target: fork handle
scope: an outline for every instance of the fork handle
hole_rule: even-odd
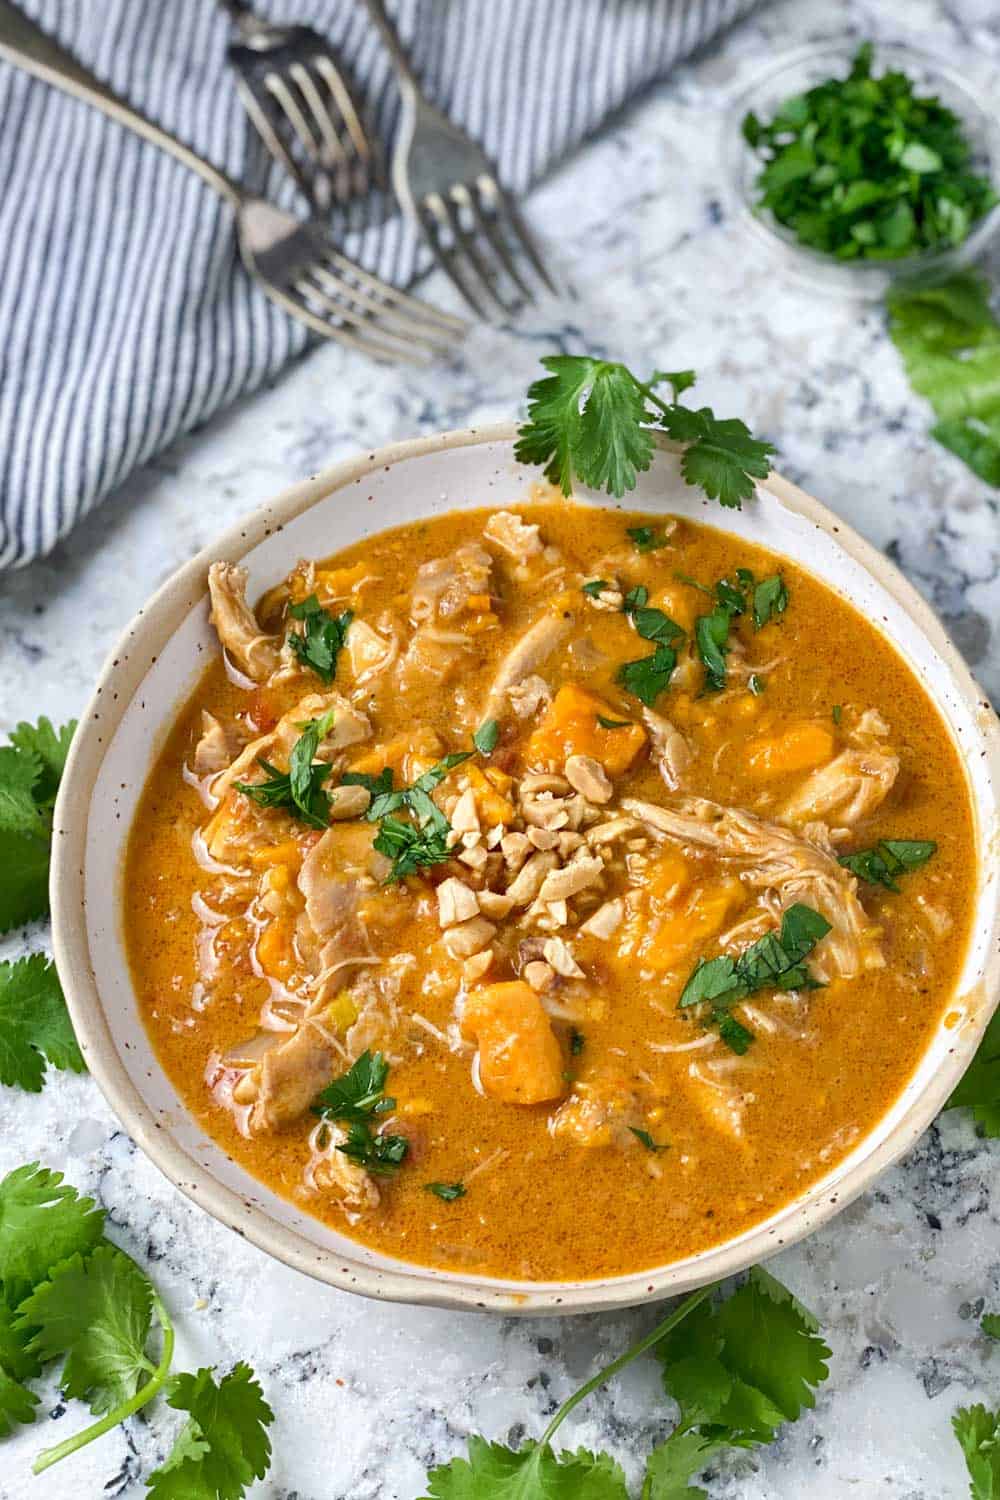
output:
[[[0,0],[0,56],[53,86],[98,108],[110,117],[171,154],[196,172],[212,187],[236,207],[244,195],[238,184],[180,140],[152,121],[113,91],[9,0]]]
[[[421,92],[421,86],[413,70],[408,56],[401,42],[397,28],[390,19],[382,0],[361,0],[366,9],[394,63],[398,81],[402,89],[419,96]]]

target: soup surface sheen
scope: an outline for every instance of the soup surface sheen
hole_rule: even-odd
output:
[[[793,563],[695,522],[545,502],[514,512],[465,511],[380,534],[320,563],[304,563],[249,612],[241,570],[215,564],[210,580],[215,625],[228,651],[207,670],[149,777],[131,836],[124,887],[126,937],[144,1018],[167,1073],[207,1132],[262,1182],[363,1243],[413,1262],[521,1279],[592,1278],[661,1265],[730,1237],[770,1214],[830,1169],[891,1105],[915,1067],[955,989],[971,917],[975,848],[965,775],[947,731],[916,677],[875,627]],[[313,1112],[318,1096],[359,1059],[377,1064],[367,1100],[333,1098],[325,1119]],[[388,766],[397,792],[461,751],[405,800],[385,798]],[[841,857],[878,850],[849,869]]]

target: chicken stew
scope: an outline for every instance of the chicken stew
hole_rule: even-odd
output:
[[[258,1179],[350,1236],[410,1262],[523,1279],[592,1278],[659,1266],[734,1236],[809,1187],[869,1131],[903,1088],[953,997],[971,919],[976,851],[965,773],[947,730],[916,676],[876,627],[824,584],[788,560],[697,523],[558,502],[509,511],[463,511],[377,535],[323,562],[303,562],[251,609],[242,568],[217,562],[207,580],[221,650],[182,713],[147,783],[130,840],[124,884],[126,937],[143,1017],[169,1076],[205,1129]]]

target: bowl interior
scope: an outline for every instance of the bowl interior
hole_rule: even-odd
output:
[[[1000,224],[1000,205],[996,205],[972,226],[969,236],[960,245],[891,260],[839,260],[800,243],[793,232],[758,205],[757,178],[763,166],[762,158],[743,140],[741,124],[748,110],[767,123],[785,101],[832,77],[846,77],[858,45],[839,42],[797,49],[765,67],[739,89],[724,117],[722,150],[730,195],[744,224],[778,259],[784,270],[823,290],[879,299],[897,281],[923,279],[947,274],[976,260]],[[994,101],[965,78],[918,48],[900,44],[877,44],[872,68],[877,76],[892,69],[906,73],[922,93],[934,95],[960,119],[972,150],[974,168],[1000,189],[1000,122]]]
[[[57,953],[74,1020],[92,1070],[126,1127],[173,1181],[203,1206],[279,1258],[336,1285],[386,1297],[515,1311],[582,1310],[672,1294],[747,1266],[829,1217],[910,1144],[939,1109],[968,1061],[989,1012],[998,921],[995,872],[990,861],[980,861],[979,915],[949,1025],[942,1024],[913,1079],[877,1128],[809,1192],[737,1239],[663,1269],[600,1281],[549,1284],[494,1280],[410,1266],[364,1248],[273,1194],[226,1157],[189,1114],[159,1064],[141,1022],[122,943],[120,885],[126,841],[148,768],[215,647],[204,590],[205,553],[162,589],[117,649],[79,733],[57,811],[54,899]],[[924,681],[962,749],[978,814],[980,847],[993,840],[997,814],[997,739],[970,678],[927,608],[889,564],[821,507],[776,477],[739,513],[711,506],[681,480],[677,455],[661,450],[629,503],[634,508],[686,515],[771,547],[827,580],[889,636]],[[538,475],[514,463],[510,428],[489,440],[465,433],[388,450],[299,487],[221,539],[210,555],[243,560],[250,573],[249,597],[255,598],[304,556],[321,557],[386,527],[460,508],[525,502]],[[583,493],[584,503],[611,505],[607,498]]]

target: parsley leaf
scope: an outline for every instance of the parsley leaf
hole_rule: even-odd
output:
[[[918,868],[927,862],[937,850],[937,844],[933,841],[909,840],[883,840],[876,847],[840,857],[838,862],[858,877],[870,883],[882,885],[894,892],[900,891],[895,878],[906,871]]]
[[[41,954],[33,954],[13,963],[0,963],[0,1083],[34,1092],[42,1090],[46,1061],[58,1068],[83,1073],[86,1068],[77,1044],[54,965]]]
[[[313,1112],[324,1117],[344,1122],[369,1120],[373,1115],[389,1112],[395,1107],[396,1100],[384,1093],[390,1066],[380,1051],[372,1052],[367,1048],[346,1073],[329,1084],[319,1095],[313,1105]]]
[[[300,663],[311,668],[325,684],[331,685],[335,677],[339,652],[345,645],[348,631],[354,617],[353,612],[348,610],[335,617],[323,608],[314,592],[299,604],[290,604],[289,613],[294,619],[304,622],[304,632],[291,632],[288,637],[289,644]]]
[[[171,1407],[190,1414],[166,1462],[149,1476],[148,1500],[241,1500],[254,1480],[265,1477],[270,1463],[271,1445],[267,1430],[275,1418],[250,1367],[241,1361],[217,1383],[210,1368],[175,1377],[168,1400]]]
[[[461,1180],[453,1183],[437,1182],[429,1182],[424,1184],[425,1191],[432,1193],[443,1201],[450,1202],[465,1196],[467,1190]]]
[[[676,651],[670,645],[658,644],[653,654],[624,664],[619,668],[616,679],[624,688],[648,707],[652,707],[658,697],[667,687],[677,662]]]
[[[533,383],[528,392],[528,419],[520,428],[514,454],[519,462],[542,465],[546,476],[570,495],[575,479],[592,488],[604,488],[618,498],[635,487],[637,473],[649,469],[653,452],[651,425],[656,424],[671,437],[687,445],[680,464],[685,480],[725,505],[736,506],[753,494],[753,478],[766,478],[773,446],[754,439],[742,421],[717,418],[708,407],[694,412],[677,404],[676,397],[694,381],[693,372],[656,373],[644,384],[625,365],[584,356],[554,355],[541,360],[549,375]],[[665,381],[673,386],[674,401],[667,404],[654,393],[653,386]]]
[[[632,540],[638,552],[642,554],[661,549],[667,545],[667,539],[664,533],[651,526],[626,527],[626,533]]]
[[[763,988],[796,989],[818,987],[803,961],[830,930],[830,924],[820,913],[801,903],[795,903],[784,912],[779,933],[769,932],[746,949],[738,958],[722,955],[708,960],[700,959],[684,987],[678,1002],[680,1010],[704,1003],[710,1007],[708,1024],[717,1026],[723,1041],[737,1054],[745,1053],[754,1035],[730,1014],[731,1007]]]
[[[329,822],[329,796],[322,786],[331,774],[331,765],[314,759],[319,745],[331,728],[334,716],[332,711],[306,723],[289,756],[289,771],[285,773],[261,757],[258,762],[268,775],[264,781],[257,783],[233,782],[234,788],[262,807],[284,808],[294,817],[314,828],[325,829]]]
[[[101,1244],[85,1258],[78,1254],[60,1263],[49,1280],[40,1284],[18,1309],[21,1327],[34,1330],[29,1349],[43,1363],[66,1355],[60,1383],[64,1395],[87,1401],[95,1415],[104,1414],[135,1395],[140,1379],[155,1370],[145,1351],[152,1324],[153,1290],[149,1280],[128,1256],[111,1244]]]
[[[1000,1138],[1000,1011],[991,1016],[972,1062],[949,1099],[946,1108],[967,1107],[972,1109],[974,1119],[988,1138]]]
[[[971,1500],[1000,1500],[1000,1412],[989,1411],[982,1403],[971,1407],[960,1407],[952,1415],[953,1430],[964,1455],[969,1476]]]

